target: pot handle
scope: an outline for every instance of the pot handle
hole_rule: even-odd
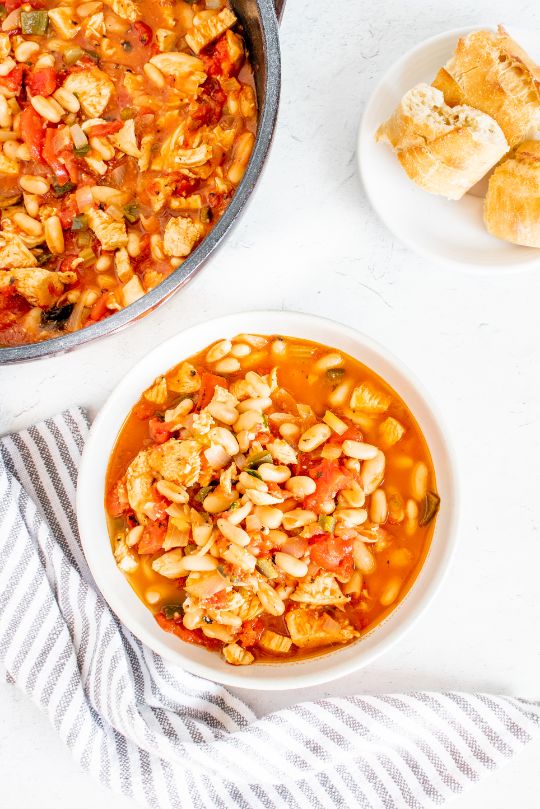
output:
[[[278,22],[280,22],[283,14],[285,4],[285,0],[274,0],[274,6],[276,15]]]

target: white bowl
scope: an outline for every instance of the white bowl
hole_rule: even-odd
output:
[[[423,190],[414,184],[408,177],[388,144],[375,142],[375,134],[380,124],[392,114],[404,93],[420,82],[431,83],[439,69],[452,55],[459,37],[482,28],[495,30],[495,26],[487,25],[456,29],[425,40],[394,63],[375,88],[365,109],[359,132],[357,158],[364,187],[373,207],[387,227],[406,245],[424,256],[455,268],[496,271],[529,268],[540,265],[540,250],[516,245],[495,238],[488,233],[483,222],[483,197],[485,193],[485,181],[458,201],[451,201]],[[540,40],[536,31],[508,27],[508,32],[536,61],[540,61]]]
[[[370,663],[404,635],[428,604],[438,589],[449,564],[456,537],[457,495],[453,460],[445,435],[433,406],[412,374],[384,349],[360,333],[332,321],[305,314],[267,311],[236,314],[202,323],[179,334],[155,349],[132,369],[115,389],[95,420],[85,447],[78,478],[77,501],[78,522],[84,553],[97,585],[112,609],[129,630],[149,647],[164,658],[193,673],[228,685],[257,689],[288,689],[323,683],[347,674]],[[156,376],[218,339],[242,332],[294,336],[309,339],[343,350],[371,368],[388,382],[404,400],[416,418],[427,440],[434,464],[441,504],[430,549],[418,577],[405,597],[386,619],[353,644],[318,657],[290,663],[260,664],[236,668],[226,664],[219,655],[183,642],[160,629],[150,611],[139,599],[114,561],[107,529],[104,507],[105,476],[110,453],[127,414]]]

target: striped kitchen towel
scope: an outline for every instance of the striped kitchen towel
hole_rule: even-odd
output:
[[[61,415],[0,441],[0,658],[8,676],[41,708],[82,767],[111,788],[155,809],[204,809],[233,806],[248,809],[348,806],[394,809],[438,806],[502,763],[540,732],[540,705],[523,700],[484,694],[430,693],[354,696],[301,703],[257,720],[252,708],[220,686],[177,669],[148,650],[122,626],[96,590],[79,545],[74,505],[77,469],[88,426],[84,412],[72,408]]]

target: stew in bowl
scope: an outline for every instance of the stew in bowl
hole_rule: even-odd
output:
[[[117,565],[160,626],[179,640],[219,652],[230,665],[296,660],[330,651],[359,639],[393,610],[410,588],[430,547],[440,501],[433,463],[421,429],[401,397],[373,371],[344,352],[306,339],[245,333],[230,339],[221,339],[157,377],[144,392],[122,427],[109,462],[106,484],[106,507],[111,541]]]

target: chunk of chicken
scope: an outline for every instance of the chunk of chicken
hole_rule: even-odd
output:
[[[293,594],[290,596],[291,600],[318,606],[340,606],[348,602],[348,598],[343,594],[337,582],[332,573],[328,572],[322,572],[313,578],[307,578],[300,582]]]
[[[97,209],[90,209],[87,214],[90,227],[98,238],[104,250],[109,251],[115,250],[119,248],[126,247],[128,238],[124,220],[120,222],[115,220],[105,212]]]
[[[345,616],[339,615],[334,617],[322,610],[299,608],[288,612],[284,617],[293,643],[301,648],[313,648],[338,643],[345,643],[360,635],[352,626]]]
[[[138,159],[141,155],[141,152],[138,146],[135,131],[135,122],[132,118],[124,122],[122,129],[118,132],[110,136],[110,139],[117,148],[128,155]]]
[[[233,12],[229,8],[224,8],[216,15],[203,20],[199,25],[193,27],[186,33],[185,38],[190,48],[197,54],[210,43],[235,24],[237,20]]]
[[[127,496],[130,506],[135,512],[140,523],[146,523],[147,519],[144,513],[144,508],[147,503],[154,500],[153,485],[155,474],[149,463],[149,450],[144,450],[139,452],[129,466],[126,472],[126,486]]]
[[[366,382],[354,388],[350,401],[350,408],[353,410],[358,410],[365,413],[372,414],[382,413],[387,410],[391,402],[391,396],[379,389],[369,382]]]
[[[65,39],[73,39],[78,33],[81,27],[74,10],[69,6],[60,6],[60,7],[49,9],[48,13],[48,17],[56,33],[61,37]]]
[[[103,112],[106,108],[114,91],[114,85],[108,75],[95,66],[80,72],[71,73],[67,78],[63,86],[78,97],[83,111],[87,115],[92,118],[100,117]]]
[[[31,252],[25,245],[18,235],[4,231],[0,231],[0,269],[23,268],[33,267],[37,265],[37,260]]]
[[[169,389],[174,392],[182,394],[193,393],[199,390],[201,386],[201,377],[193,365],[187,362],[183,362],[177,371],[167,378],[167,384]]]
[[[195,222],[187,217],[179,216],[175,218],[171,217],[166,225],[163,239],[164,251],[167,255],[175,257],[185,257],[190,253],[195,244],[203,234],[203,230],[200,224]]]
[[[151,64],[155,65],[163,74],[174,78],[174,85],[176,89],[188,95],[195,95],[199,87],[205,80],[207,75],[204,70],[204,63],[198,58],[182,52],[171,52],[156,54],[149,60]]]
[[[36,267],[21,267],[2,272],[3,279],[0,283],[0,287],[13,283],[18,292],[32,305],[47,309],[55,303],[64,290],[64,280],[72,280],[72,273],[59,273]]]
[[[150,450],[148,459],[151,468],[159,473],[164,479],[187,486],[193,485],[198,479],[201,468],[200,451],[200,446],[198,442],[191,440],[183,440],[171,439]]]
[[[248,665],[254,662],[254,656],[247,650],[236,643],[234,643],[223,646],[223,656],[228,663],[232,665]]]
[[[115,13],[120,17],[130,22],[134,22],[142,17],[142,13],[137,6],[132,0],[108,0],[108,3]]]

